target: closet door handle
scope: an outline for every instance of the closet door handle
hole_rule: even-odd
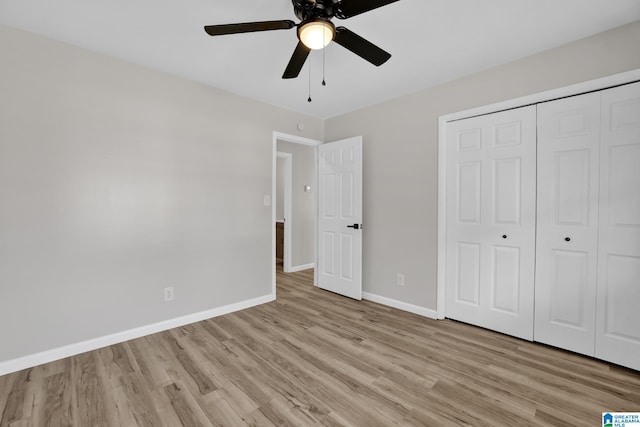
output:
[[[502,235],[503,240],[504,239],[508,238],[507,237],[506,233],[505,235]]]
[[[564,241],[565,240],[567,242],[568,242],[572,239],[569,237],[565,237]]]

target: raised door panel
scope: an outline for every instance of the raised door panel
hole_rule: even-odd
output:
[[[521,145],[523,141],[522,134],[523,127],[520,118],[516,116],[513,121],[510,121],[511,117],[501,120],[490,128],[492,132],[491,142],[494,148],[508,147]],[[511,114],[507,112],[506,114]]]
[[[340,178],[340,186],[341,208],[341,218],[350,222],[353,222],[355,214],[354,209],[354,176],[353,172],[342,172]]]
[[[598,300],[596,342],[596,356],[635,369],[640,369],[640,177],[640,82],[603,91],[602,98],[602,124],[600,199],[599,240]]]
[[[482,146],[482,127],[470,127],[472,128],[465,129],[461,131],[456,132],[457,145],[456,143],[458,152],[476,151],[481,150]]]
[[[640,257],[635,256],[609,255],[606,261],[607,276],[604,282],[604,320],[603,331],[605,336],[609,338],[629,342],[640,343],[640,311],[637,304],[640,299],[640,288],[637,283],[640,278]]]
[[[458,173],[456,197],[457,197],[457,221],[461,224],[472,224],[479,225],[481,222],[480,214],[481,196],[481,162],[479,161],[460,163],[457,165]]]
[[[609,185],[610,209],[609,226],[621,231],[627,228],[634,231],[640,227],[640,194],[637,190],[640,180],[640,144],[624,145],[611,147],[609,151]]]
[[[494,174],[493,181],[494,187],[493,191],[494,197],[494,204],[493,208],[494,224],[506,225],[504,224],[516,225],[520,224],[521,187],[522,172],[521,165],[521,157],[496,159],[493,163],[493,168]]]
[[[456,303],[470,304],[477,307],[479,303],[480,277],[480,244],[474,243],[465,243],[457,242],[457,268],[456,272],[454,297]]]
[[[591,171],[592,173],[592,148],[554,151],[552,163],[553,173],[553,186],[551,195],[554,209],[550,213],[552,217],[551,223],[557,226],[574,226],[589,227],[590,207],[593,189]],[[589,140],[588,144],[597,145],[595,140],[592,144]]]
[[[591,328],[585,322],[585,302],[586,292],[585,285],[588,279],[588,268],[589,254],[585,252],[561,250],[553,250],[551,268],[552,274],[550,282],[549,322],[555,325],[585,331]]]
[[[463,120],[448,124],[447,172],[446,316],[526,339],[533,339],[533,289],[535,230],[535,106],[518,109]]]
[[[538,105],[537,231],[535,299],[535,340],[588,355],[594,355],[598,223],[598,197],[600,129],[600,92],[545,103]]]
[[[491,294],[490,309],[494,311],[499,311],[509,315],[518,315],[520,311],[519,297],[521,285],[521,280],[520,267],[521,263],[520,256],[520,249],[516,247],[493,246],[493,267],[491,285]]]
[[[336,276],[335,259],[334,254],[336,250],[336,233],[331,231],[323,231],[321,238],[321,246],[320,248],[323,261],[320,264],[320,275],[332,278]]]
[[[350,282],[354,280],[354,270],[353,266],[354,262],[354,247],[355,243],[353,234],[341,233],[340,238],[340,246],[339,250],[340,262],[340,277],[342,280]]]
[[[321,188],[322,194],[320,208],[320,216],[324,219],[336,219],[335,202],[335,195],[337,190],[336,183],[336,173],[327,173],[321,177]]]

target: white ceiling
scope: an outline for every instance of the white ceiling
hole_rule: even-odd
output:
[[[202,30],[204,25],[268,20],[291,19],[296,21],[290,0],[0,0],[0,23],[19,28],[226,90],[244,96],[321,118],[328,118],[470,74],[640,19],[640,0],[403,0],[346,20],[337,22],[390,52],[394,56],[379,69],[334,43],[326,48],[326,87],[322,87],[322,51],[313,51],[307,64],[311,64],[311,103],[307,102],[309,86],[309,70],[307,65],[296,80],[280,79],[297,42],[295,29],[290,30],[211,37]]]

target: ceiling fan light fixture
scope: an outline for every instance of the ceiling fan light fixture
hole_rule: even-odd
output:
[[[328,45],[333,40],[335,32],[335,26],[330,21],[319,19],[315,19],[300,25],[298,32],[298,36],[301,42],[307,47],[314,50],[322,49]]]

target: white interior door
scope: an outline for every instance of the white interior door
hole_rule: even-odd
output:
[[[318,160],[318,188],[318,254],[317,283],[319,287],[358,300],[362,299],[362,136],[320,145]]]
[[[446,316],[452,318],[529,340],[533,339],[535,229],[536,122],[535,105],[448,123],[447,129],[447,170],[446,285]]]
[[[602,123],[599,233],[599,249],[597,295],[598,301],[596,339],[596,357],[640,370],[640,82],[607,90],[602,92]]]
[[[593,356],[595,347],[595,328],[598,228],[598,202],[600,135],[600,92],[538,104],[538,127],[537,226],[535,292],[535,314],[534,337],[537,341]]]

